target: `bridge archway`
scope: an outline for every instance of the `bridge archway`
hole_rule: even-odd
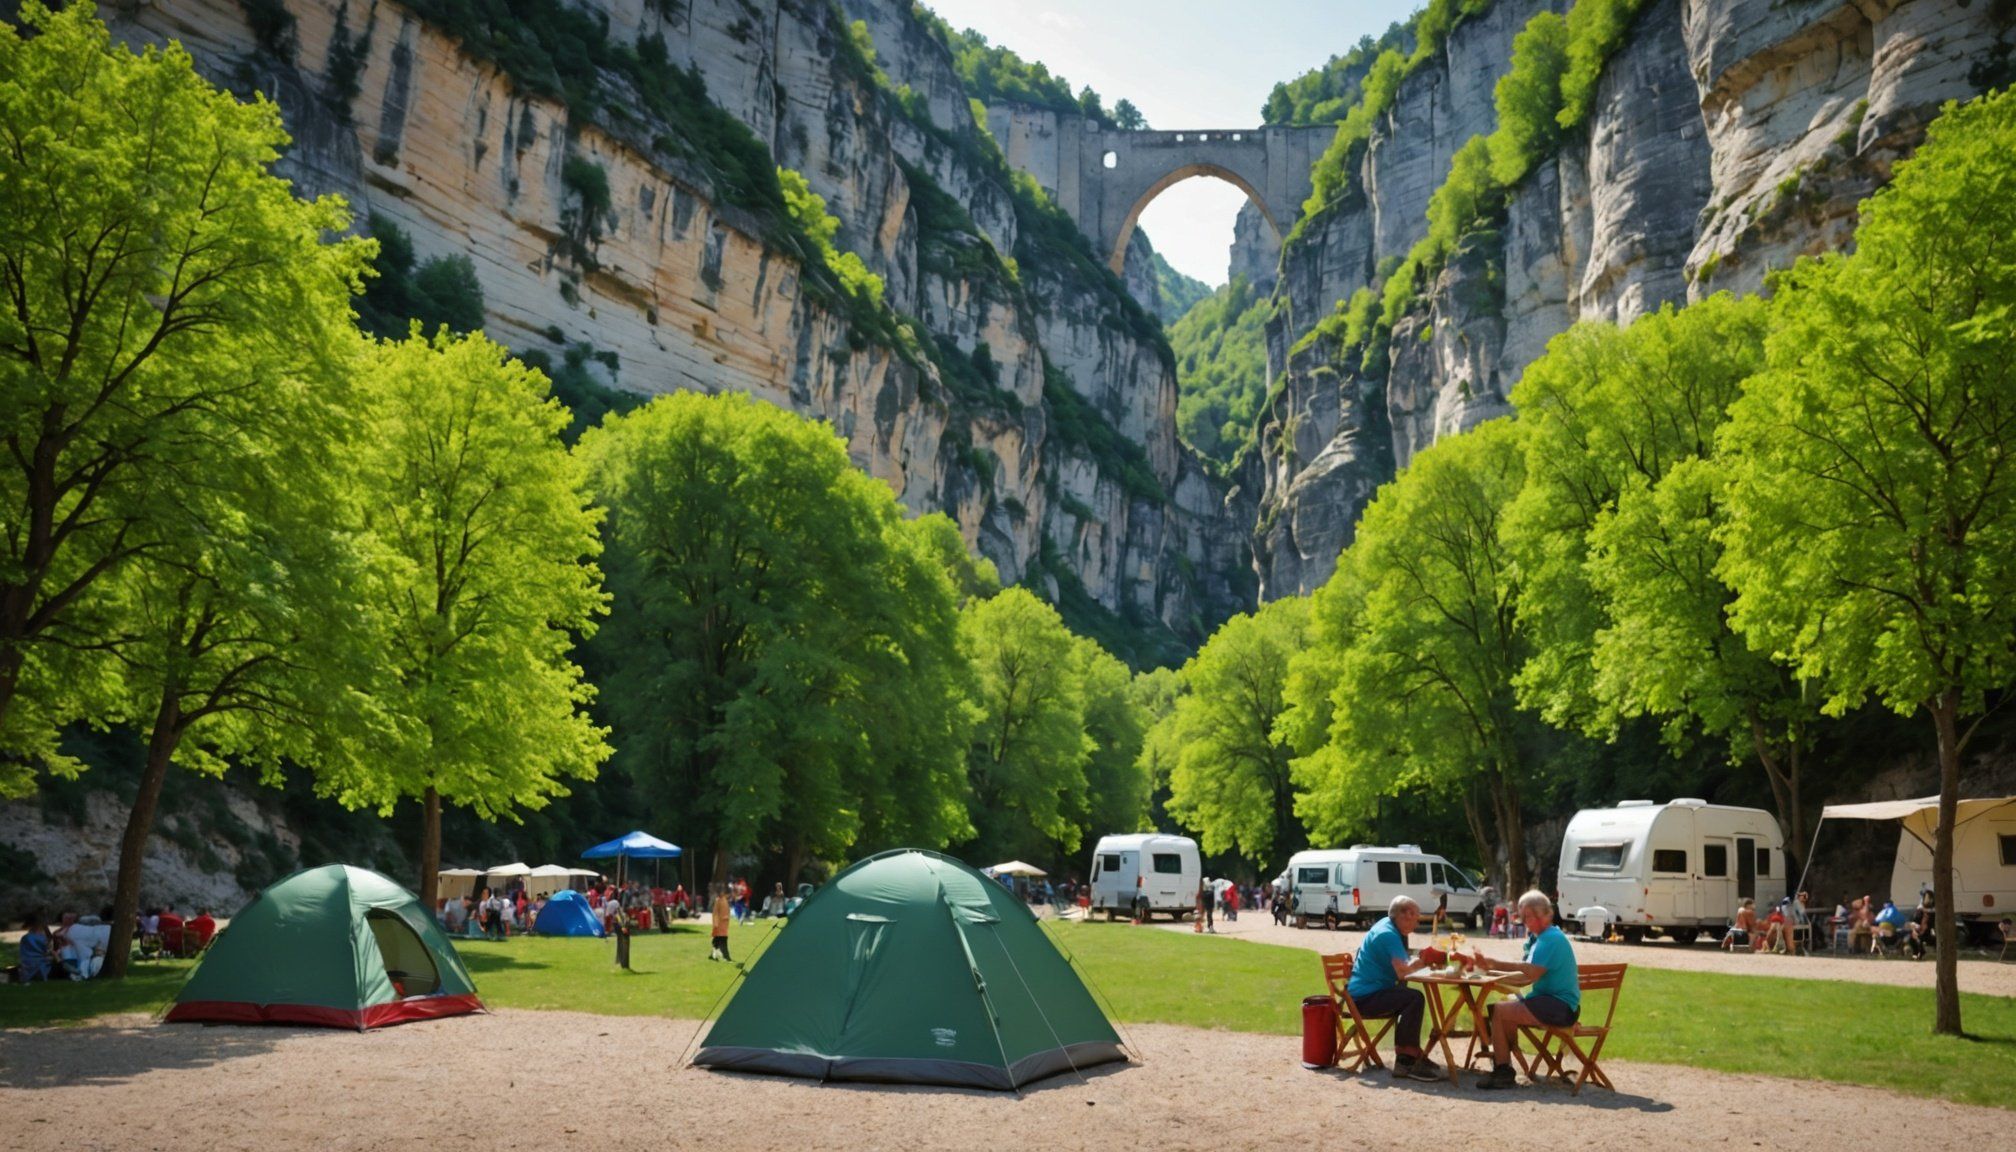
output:
[[[1125,254],[1142,213],[1160,194],[1176,184],[1194,177],[1215,177],[1240,189],[1261,212],[1278,239],[1286,236],[1280,217],[1263,192],[1244,176],[1233,169],[1213,162],[1199,161],[1177,166],[1157,178],[1131,199],[1108,255],[1108,267],[1117,275],[1124,273]]]

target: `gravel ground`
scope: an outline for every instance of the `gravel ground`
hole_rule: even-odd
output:
[[[1889,957],[1816,955],[1795,957],[1724,951],[1705,939],[1689,946],[1661,940],[1634,945],[1574,942],[1577,958],[1592,963],[1626,963],[1658,968],[1933,988],[1934,963]],[[1323,953],[1355,951],[1363,935],[1356,931],[1327,932],[1319,927],[1301,930],[1273,925],[1270,915],[1246,912],[1235,922],[1218,921],[1216,930],[1221,935],[1304,948]],[[1968,958],[1959,963],[1959,983],[1964,992],[2016,997],[2016,962],[2000,963],[1990,959]],[[1472,932],[1468,946],[1477,946],[1488,956],[1518,958],[1521,941],[1489,939]],[[1158,929],[1193,932],[1191,924],[1156,921]],[[1429,938],[1425,928],[1416,930],[1413,942],[1417,947]]]
[[[1114,1149],[1316,1148],[1342,1140],[1369,1147],[1556,1149],[1599,1133],[1607,1146],[1652,1148],[1835,1145],[1858,1134],[1907,1132],[1913,1148],[1982,1148],[2006,1143],[2010,1113],[1900,1096],[1886,1091],[1647,1065],[1607,1065],[1622,1093],[1533,1088],[1502,1094],[1301,1069],[1296,1039],[1151,1025],[1129,1029],[1144,1062],[1049,1078],[1017,1095],[959,1090],[845,1085],[711,1072],[677,1064],[696,1026],[691,1021],[506,1010],[492,1015],[416,1023],[367,1034],[315,1030],[153,1024],[143,1017],[112,1018],[84,1027],[0,1033],[0,1129],[9,1150],[178,1149],[274,1151],[422,1147],[429,1149],[775,1149]]]

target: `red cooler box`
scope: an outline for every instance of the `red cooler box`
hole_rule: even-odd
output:
[[[1330,996],[1306,996],[1302,1006],[1303,1023],[1302,1064],[1307,1069],[1321,1069],[1333,1067],[1336,1063],[1336,1028],[1338,1016],[1336,1004]]]

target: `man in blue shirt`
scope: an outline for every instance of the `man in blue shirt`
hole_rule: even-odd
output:
[[[1442,1077],[1442,1069],[1426,1056],[1419,1044],[1424,999],[1421,991],[1404,986],[1405,976],[1429,965],[1428,959],[1409,959],[1406,938],[1419,921],[1420,909],[1413,899],[1399,895],[1389,905],[1389,915],[1376,923],[1364,938],[1355,957],[1347,992],[1362,1017],[1373,1018],[1396,1017],[1394,1077],[1432,1082]]]
[[[1527,891],[1517,902],[1517,913],[1527,932],[1523,963],[1491,961],[1478,952],[1470,958],[1475,965],[1519,974],[1532,984],[1520,999],[1496,1002],[1488,1008],[1494,1066],[1490,1075],[1478,1081],[1477,1088],[1488,1090],[1513,1088],[1517,1082],[1510,1054],[1517,1048],[1518,1028],[1526,1024],[1568,1028],[1579,1018],[1580,995],[1576,961],[1568,938],[1553,922],[1553,907],[1548,897],[1539,891]]]

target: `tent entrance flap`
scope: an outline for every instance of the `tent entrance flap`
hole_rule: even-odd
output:
[[[376,943],[388,977],[404,997],[433,995],[441,989],[439,971],[428,949],[417,933],[396,914],[387,910],[373,909],[366,913],[366,921]]]

